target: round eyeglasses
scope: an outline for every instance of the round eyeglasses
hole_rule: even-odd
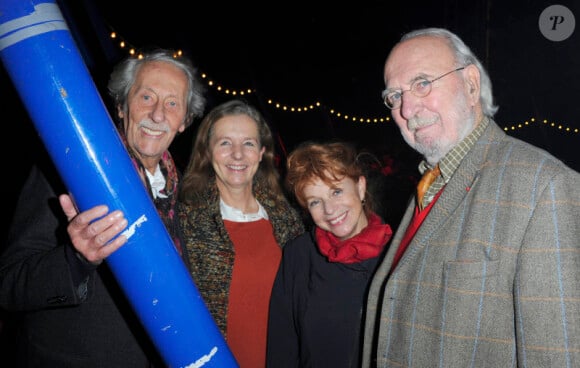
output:
[[[404,93],[410,91],[414,96],[419,97],[425,97],[431,92],[432,88],[432,83],[450,74],[464,69],[466,67],[460,67],[443,74],[440,76],[430,80],[424,77],[420,77],[413,81],[409,89],[407,90],[396,89],[383,91],[382,96],[384,104],[391,110],[400,108],[402,101],[402,97]]]

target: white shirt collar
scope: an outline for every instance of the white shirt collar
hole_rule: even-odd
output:
[[[258,212],[250,214],[245,214],[240,210],[235,208],[228,205],[220,198],[220,211],[223,219],[236,222],[250,222],[259,220],[263,218],[264,219],[268,220],[268,214],[260,203],[256,200],[259,208]]]
[[[146,174],[150,184],[153,198],[167,198],[167,195],[160,192],[165,189],[166,180],[162,173],[160,169],[160,165],[158,163],[154,174],[152,174],[147,170],[145,169]]]

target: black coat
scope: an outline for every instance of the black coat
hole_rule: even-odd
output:
[[[105,262],[95,269],[77,258],[68,240],[66,229],[68,223],[58,202],[57,193],[65,193],[64,188],[53,168],[45,173],[34,167],[24,186],[15,211],[7,245],[0,259],[0,307],[10,311],[8,325],[18,322],[14,340],[7,338],[3,339],[14,342],[12,365],[5,365],[7,356],[1,358],[1,366],[34,367],[55,367],[110,368],[151,367],[151,360],[161,363],[156,351],[116,282]],[[85,281],[86,289],[79,288],[78,278]]]
[[[271,299],[268,332],[267,366],[271,368],[281,368],[288,367],[301,368],[314,367],[351,368],[360,366],[360,352],[362,345],[363,311],[365,310],[367,290],[379,260],[380,256],[357,263],[347,264],[330,262],[319,252],[314,240],[314,231],[310,231],[291,241],[283,249],[283,258],[274,283]]]

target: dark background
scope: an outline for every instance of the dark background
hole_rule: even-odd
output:
[[[543,10],[553,4],[565,5],[579,21],[579,1],[533,1],[453,0],[404,2],[361,0],[347,3],[311,1],[273,2],[263,5],[250,2],[188,2],[166,1],[57,0],[97,86],[108,103],[104,87],[113,65],[127,55],[130,48],[138,50],[159,46],[180,49],[193,60],[208,83],[208,109],[242,91],[252,90],[243,97],[259,107],[269,121],[278,139],[281,158],[299,142],[309,139],[345,139],[377,154],[395,179],[415,175],[418,156],[406,146],[379,97],[383,87],[383,65],[388,52],[402,34],[415,28],[435,26],[448,28],[458,34],[480,58],[490,73],[499,110],[495,120],[511,134],[546,149],[579,171],[580,113],[580,72],[578,67],[580,38],[577,29],[568,39],[558,42],[547,40],[540,31],[538,21]],[[2,147],[5,156],[9,215],[30,165],[40,156],[46,155],[41,142],[3,66],[0,70],[0,81],[6,142]],[[172,149],[179,166],[186,165],[198,121],[176,140]],[[397,195],[396,188],[389,186],[385,190]],[[109,38],[112,31],[117,33],[118,39]],[[119,46],[120,40],[128,44],[124,49]],[[276,102],[287,109],[275,107]]]
[[[155,47],[180,49],[193,60],[208,83],[208,109],[242,91],[252,90],[244,97],[257,106],[267,118],[278,139],[280,157],[304,140],[344,139],[376,154],[383,166],[379,180],[373,180],[379,201],[391,217],[386,219],[395,229],[417,172],[418,157],[403,141],[380,97],[383,87],[383,65],[388,52],[404,32],[423,27],[445,27],[458,34],[479,57],[491,76],[496,102],[500,107],[495,119],[510,134],[547,150],[575,169],[580,171],[580,102],[580,36],[576,28],[568,39],[557,42],[545,38],[539,28],[540,15],[549,5],[565,5],[579,21],[580,1],[501,0],[377,1],[370,0],[325,2],[300,0],[268,3],[209,1],[57,0],[97,87],[108,104],[105,88],[111,68],[133,48],[137,50]],[[1,148],[4,159],[4,205],[10,219],[19,191],[34,160],[48,158],[40,139],[4,67],[0,65],[0,110],[3,114],[4,143]],[[186,164],[198,121],[177,139],[171,149],[178,164],[182,167]],[[9,338],[0,335],[0,351],[10,348]],[[5,234],[10,221],[4,221],[0,232]],[[112,31],[118,32],[118,39],[109,38]],[[124,41],[128,47],[120,48],[119,41]],[[0,310],[0,331],[3,316]]]

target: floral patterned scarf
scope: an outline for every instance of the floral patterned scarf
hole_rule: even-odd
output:
[[[161,219],[166,227],[173,240],[174,244],[180,255],[182,255],[182,249],[180,240],[178,236],[177,226],[175,218],[175,207],[177,200],[177,191],[180,174],[169,151],[164,151],[159,163],[161,171],[166,181],[165,189],[160,192],[167,196],[167,198],[154,198],[154,203]],[[133,150],[127,143],[125,135],[121,133],[121,137],[135,168],[136,168],[150,196],[152,192],[151,185],[147,177],[144,166],[138,158]]]

